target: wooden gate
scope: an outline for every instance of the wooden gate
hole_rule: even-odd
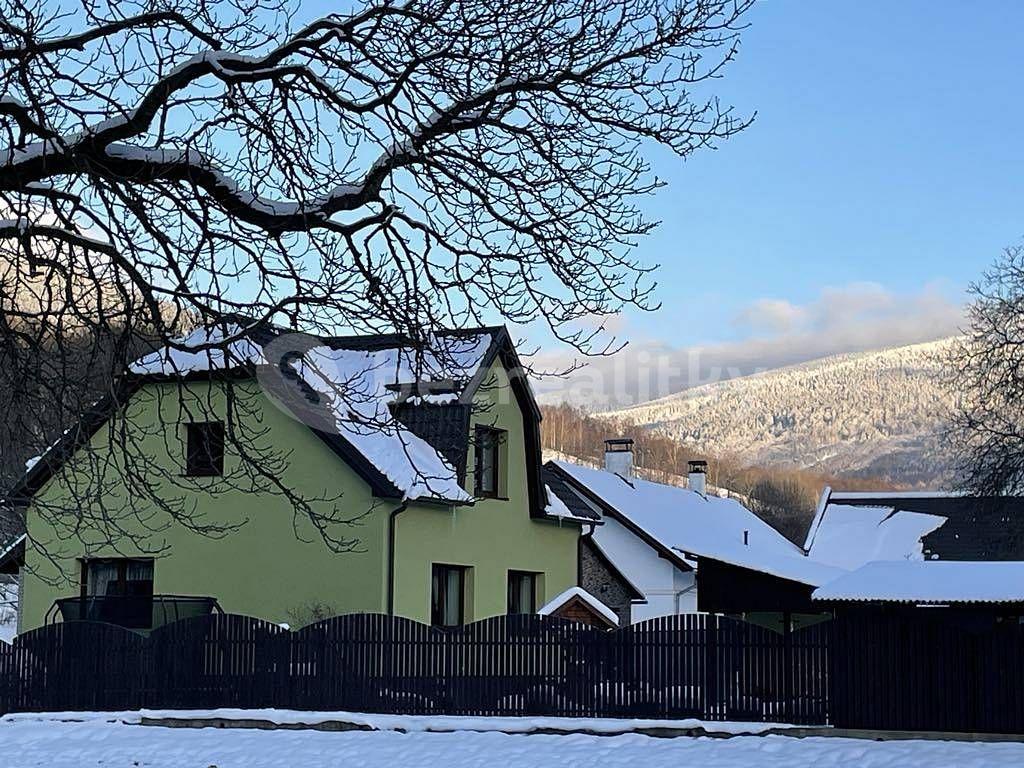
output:
[[[838,727],[876,729],[1011,733],[1024,733],[1024,626],[1013,620],[957,621],[940,608],[916,616],[869,614],[841,618],[833,622],[832,669],[832,722]]]

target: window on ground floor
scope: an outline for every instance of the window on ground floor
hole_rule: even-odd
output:
[[[431,622],[434,626],[447,627],[459,626],[464,623],[465,609],[466,567],[440,564],[433,564],[432,571]]]
[[[511,615],[536,613],[537,609],[536,598],[538,574],[533,572],[519,571],[509,571],[508,578],[507,611]]]
[[[153,560],[147,559],[115,558],[117,559],[88,559],[83,562],[83,572],[82,595],[100,597],[131,596],[151,597],[153,593]]]
[[[152,559],[104,558],[83,560],[82,566],[80,618],[112,623],[131,628],[148,628],[152,625],[153,602],[153,580],[154,568]]]

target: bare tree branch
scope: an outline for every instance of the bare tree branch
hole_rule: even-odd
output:
[[[947,383],[956,403],[948,436],[957,458],[958,484],[961,489],[980,496],[1019,495],[1024,489],[1024,247],[1014,246],[1006,250],[1001,258],[968,290],[974,299],[968,308],[968,326],[964,336],[953,346],[946,361]]]
[[[106,451],[83,457],[90,483],[67,489],[70,509],[90,508],[112,538],[138,515],[112,490],[118,477],[172,518],[213,536],[224,532],[188,507],[185,481],[149,460],[118,381],[135,357],[153,347],[225,355],[255,327],[272,322],[314,333],[397,333],[421,356],[438,355],[431,330],[498,323],[538,324],[587,355],[619,348],[594,322],[629,307],[654,308],[652,267],[635,258],[636,245],[656,226],[643,215],[642,200],[663,186],[644,159],[655,144],[683,159],[730,136],[750,122],[719,103],[712,89],[737,50],[749,0],[508,0],[499,4],[452,0],[365,1],[344,12],[309,21],[286,0],[132,0],[80,0],[65,7],[43,0],[0,0],[0,363],[9,402],[34,403],[30,410],[7,407],[0,440],[19,461],[40,452],[101,398],[115,400]],[[305,499],[280,478],[287,461],[252,421],[260,394],[230,383],[230,441],[241,470],[223,488],[255,486],[288,498],[298,525],[308,525],[343,550],[354,547],[353,517],[330,498]],[[180,386],[177,413],[192,418],[217,411],[220,403]],[[224,337],[183,340],[182,332],[198,324],[222,327]]]
[[[220,41],[208,35],[179,13],[168,11],[141,14],[137,16],[100,23],[84,32],[60,38],[41,41],[8,24],[4,25],[7,31],[25,40],[22,46],[0,47],[0,60],[22,58],[68,50],[84,50],[88,44],[133,28],[142,28],[149,29],[166,24],[176,25],[187,31],[214,49],[219,49]]]

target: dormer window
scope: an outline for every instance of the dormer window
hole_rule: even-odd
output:
[[[225,435],[224,423],[219,421],[195,422],[187,424],[186,451],[186,475],[194,477],[205,477],[218,476],[223,475]]]

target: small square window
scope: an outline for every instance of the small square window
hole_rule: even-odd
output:
[[[509,571],[508,578],[508,595],[507,604],[508,614],[512,615],[536,613],[536,596],[537,574],[532,572],[514,571]]]
[[[202,477],[223,475],[223,470],[225,435],[224,424],[220,422],[197,422],[187,424],[187,460],[186,475],[191,476]]]
[[[475,431],[475,495],[482,498],[495,498],[499,496],[500,487],[499,478],[501,469],[500,450],[505,435],[504,431],[478,426]]]

